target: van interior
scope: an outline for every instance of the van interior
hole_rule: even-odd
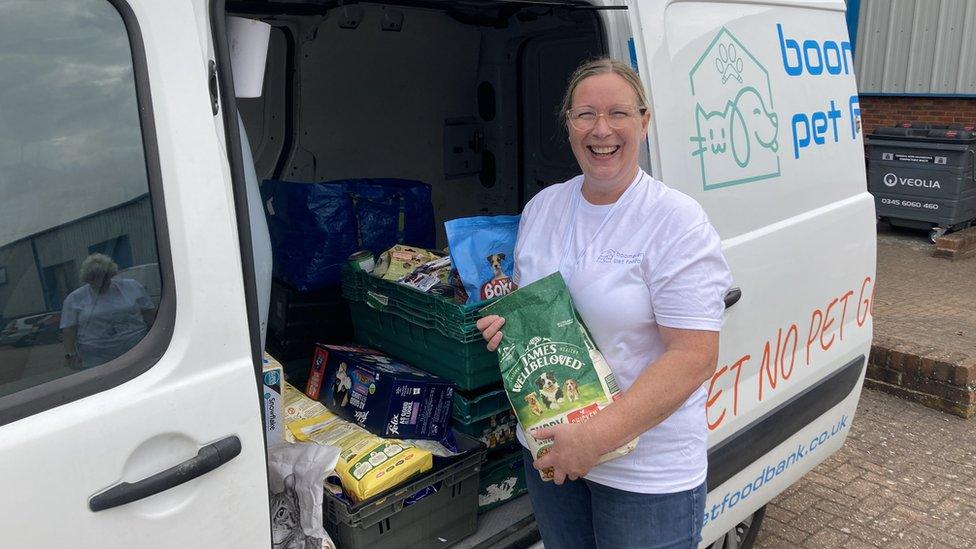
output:
[[[251,147],[258,179],[311,182],[358,178],[405,178],[431,184],[438,247],[446,246],[443,222],[456,217],[518,213],[526,202],[543,187],[579,173],[557,113],[569,75],[583,59],[606,53],[607,45],[598,8],[580,2],[414,1],[378,3],[228,1],[228,14],[258,20],[272,25],[262,95],[237,101]]]

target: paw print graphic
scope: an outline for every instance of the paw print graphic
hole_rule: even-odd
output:
[[[741,73],[743,69],[743,61],[738,55],[735,45],[730,42],[728,44],[719,44],[719,53],[715,60],[716,68],[721,76],[723,84],[733,78],[741,84],[742,80]]]

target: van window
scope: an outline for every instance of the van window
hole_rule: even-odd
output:
[[[127,353],[146,335],[154,321],[161,286],[156,238],[129,37],[120,12],[107,0],[66,0],[39,2],[27,0],[6,2],[0,8],[0,73],[5,77],[0,92],[0,240],[0,397],[105,364]]]

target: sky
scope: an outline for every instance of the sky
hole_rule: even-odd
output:
[[[0,6],[0,164],[0,246],[44,230],[130,200],[146,193],[148,188],[135,91],[130,48],[122,18],[106,0],[5,0]]]

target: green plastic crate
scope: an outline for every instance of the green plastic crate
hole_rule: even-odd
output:
[[[365,272],[346,267],[342,273],[343,297],[351,301],[365,302],[375,309],[394,314],[425,328],[435,328],[445,336],[463,343],[471,343],[481,339],[481,335],[476,326],[476,322],[481,316],[481,309],[491,301],[474,304],[460,304],[436,295],[425,293],[405,285],[372,276]]]
[[[517,444],[516,433],[518,422],[513,410],[506,405],[506,409],[467,421],[462,421],[454,417],[454,429],[477,439],[487,447],[489,451],[493,451],[512,447]]]
[[[474,393],[470,392],[455,391],[453,397],[453,410],[452,415],[455,420],[462,422],[470,422],[483,417],[501,412],[511,408],[504,387],[489,387],[491,388]]]
[[[522,449],[520,448],[484,463],[479,480],[479,513],[484,512],[522,495],[527,492]]]
[[[433,294],[425,293],[406,285],[390,281],[363,273],[363,277],[367,291],[382,295],[401,305],[423,314],[428,314],[432,319],[435,312],[435,304],[439,297]]]
[[[356,341],[375,347],[409,364],[454,382],[461,391],[470,391],[499,382],[501,378],[496,354],[488,351],[483,340],[464,343],[441,334],[438,330],[425,328],[394,314],[376,310],[361,302],[351,302],[350,307]]]

